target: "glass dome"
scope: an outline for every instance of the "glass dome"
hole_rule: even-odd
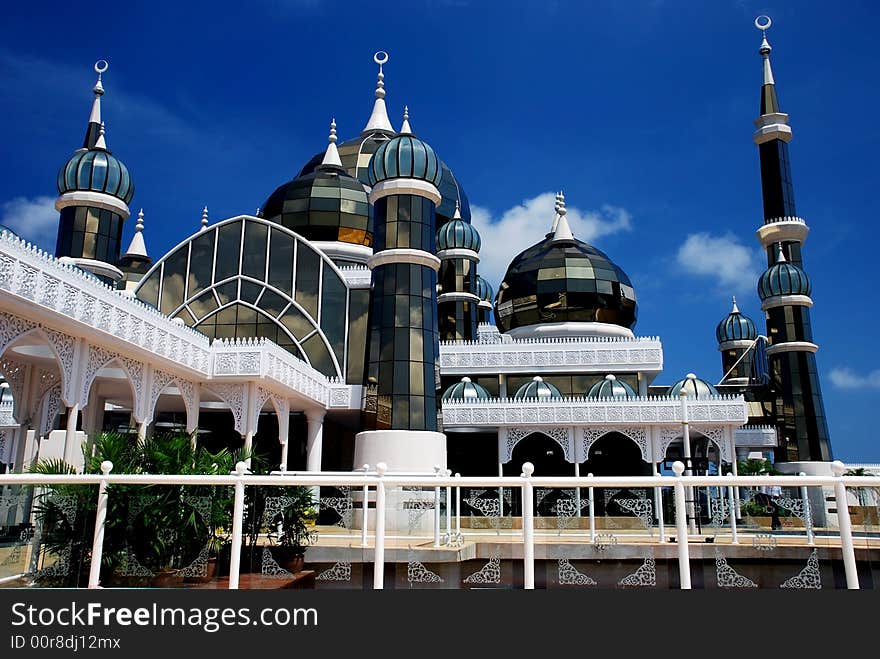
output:
[[[545,381],[539,376],[535,376],[531,381],[521,386],[513,396],[514,399],[530,399],[534,398],[557,399],[561,399],[562,395],[558,388],[551,384]]]
[[[368,170],[368,180],[370,185],[374,186],[381,181],[398,178],[410,178],[423,180],[436,186],[440,184],[442,177],[442,171],[439,165],[439,160],[431,146],[411,134],[402,134],[380,145],[370,162]]]
[[[471,225],[466,223],[460,219],[455,219],[446,223],[437,230],[437,251],[452,249],[465,249],[479,252],[481,247],[481,239],[476,229]]]
[[[453,400],[486,400],[490,398],[490,394],[485,388],[478,384],[471,381],[469,377],[464,377],[461,381],[452,385],[442,394],[442,401]]]
[[[521,327],[545,323],[568,322],[594,322],[614,324],[627,328],[634,327],[637,317],[637,306],[635,292],[628,275],[601,251],[577,239],[554,241],[551,235],[521,253],[509,265],[495,300],[495,316],[502,332]]]
[[[310,173],[302,175],[278,187],[264,203],[261,213],[264,218],[288,228],[309,240],[322,241],[337,241],[360,245],[371,246],[373,241],[372,208],[368,201],[367,195],[361,182],[337,168],[322,166]]]
[[[804,271],[797,266],[786,261],[780,261],[769,267],[763,274],[759,280],[757,290],[762,301],[770,297],[785,295],[802,295],[809,296],[811,289],[809,279]]]
[[[59,194],[76,191],[89,191],[105,193],[117,197],[127,204],[131,201],[134,193],[134,187],[129,173],[125,165],[108,151],[99,149],[85,151],[79,151],[73,155],[61,169],[58,174],[57,183]]]
[[[492,302],[493,290],[490,284],[477,273],[476,280],[476,293],[482,302],[483,301]]]
[[[722,320],[716,327],[716,336],[718,343],[724,343],[729,341],[748,340],[753,340],[757,338],[758,334],[755,324],[750,318],[735,310]]]
[[[612,374],[608,374],[603,380],[593,385],[585,395],[589,398],[633,398],[638,396],[630,385],[623,381],[619,380]]]
[[[668,396],[678,397],[683,389],[686,393],[688,398],[705,398],[719,395],[715,387],[706,381],[696,377],[694,373],[689,373],[686,377],[673,385],[666,392]]]

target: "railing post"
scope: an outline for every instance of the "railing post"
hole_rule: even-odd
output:
[[[844,463],[840,461],[833,461],[831,465],[833,474],[837,479],[835,485],[836,502],[840,539],[847,584],[847,589],[860,589],[857,572],[852,533],[852,529],[848,506],[846,488],[843,482],[842,477],[846,470]]]
[[[441,509],[441,494],[439,485],[434,487],[434,515],[433,519],[434,535],[434,540],[433,545],[436,549],[440,547]],[[439,478],[441,474],[442,468],[438,465],[434,466],[435,477]]]
[[[596,534],[595,519],[595,505],[594,488],[592,485],[588,488],[589,506],[590,540],[595,543]],[[588,478],[593,478],[593,474],[588,472]]]
[[[234,486],[234,502],[231,547],[229,585],[229,589],[239,589],[239,584],[244,508],[245,487],[242,479],[248,468],[246,462],[240,461],[236,465],[235,475],[239,477]]]
[[[451,486],[447,484],[446,489],[446,533],[447,543],[451,543],[453,539],[452,532],[452,509],[451,490]],[[445,475],[448,479],[451,475],[451,470],[447,469]]]
[[[676,478],[674,486],[674,498],[675,504],[678,554],[679,563],[680,585],[681,589],[691,589],[691,581],[688,540],[687,507],[682,476],[685,470],[684,464],[680,461],[674,461],[672,468]]]
[[[576,517],[581,518],[581,495],[579,487],[575,487],[575,513]],[[580,464],[575,461],[574,469],[576,478],[580,478]]]
[[[368,508],[369,486],[366,481],[362,489],[362,522],[361,545],[363,547],[367,547],[368,541],[367,542],[368,520]],[[363,468],[365,473],[369,471],[369,465],[364,463]]]
[[[385,491],[384,476],[388,469],[385,463],[381,462],[376,465],[376,469],[378,476],[376,487],[376,507],[375,536],[373,589],[384,589],[384,561],[386,492]]]
[[[456,505],[455,509],[456,513],[456,530],[457,538],[462,539],[461,528],[461,490],[460,485],[457,484],[455,490],[456,488]],[[455,476],[456,480],[461,478],[461,473],[456,473]]]
[[[800,487],[804,517],[803,519],[806,530],[807,538],[809,546],[814,546],[815,542],[814,537],[811,508],[809,500],[808,489],[805,485]],[[800,472],[799,476],[806,476],[806,472]]]
[[[109,461],[103,461],[100,467],[104,478],[100,481],[99,485],[91,559],[88,588],[93,589],[100,588],[100,569],[102,558],[104,534],[108,503],[107,487],[108,483],[107,478],[114,465]]]
[[[662,490],[662,486],[656,486],[654,489],[655,512],[657,517],[659,533],[659,539],[661,543],[665,543],[665,526],[663,512]],[[657,463],[652,462],[652,473],[655,477],[660,475],[657,467]]]
[[[736,508],[734,492],[734,486],[727,487],[729,512],[729,516],[731,532],[731,544],[739,544],[738,537],[738,533],[736,517]]]
[[[523,486],[522,484],[523,540],[524,572],[524,588],[528,590],[534,589],[534,533],[533,488],[530,478],[534,472],[534,465],[527,461],[522,467]]]

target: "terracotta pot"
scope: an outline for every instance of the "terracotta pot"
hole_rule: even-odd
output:
[[[183,582],[183,578],[179,574],[179,570],[169,569],[156,571],[150,581],[150,586],[157,588],[173,588],[181,586]]]
[[[280,550],[278,554],[276,561],[280,566],[288,571],[292,574],[296,574],[304,569],[304,555],[301,553],[295,553],[291,550]]]

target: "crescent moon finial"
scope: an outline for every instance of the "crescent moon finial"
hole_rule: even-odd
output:
[[[374,62],[380,66],[384,65],[388,61],[389,57],[387,52],[379,50],[374,55]]]
[[[106,71],[109,67],[109,63],[104,59],[100,59],[95,63],[94,68],[95,72],[99,74],[99,76]]]
[[[771,27],[772,21],[770,17],[766,15],[760,15],[755,19],[754,23],[756,28],[764,32]]]

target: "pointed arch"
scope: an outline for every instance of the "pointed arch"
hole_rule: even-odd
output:
[[[624,436],[631,440],[638,446],[643,460],[647,463],[652,463],[652,458],[650,448],[649,435],[646,427],[636,426],[629,426],[625,427],[615,427],[583,428],[581,447],[582,454],[578,457],[583,461],[589,459],[589,453],[592,446],[603,437],[610,433],[616,433]]]
[[[503,441],[499,447],[499,454],[502,458],[501,462],[506,463],[512,459],[513,450],[518,443],[531,434],[536,433],[542,434],[557,442],[562,447],[564,456],[567,462],[573,463],[575,459],[574,455],[571,429],[564,427],[516,427],[505,429]]]

